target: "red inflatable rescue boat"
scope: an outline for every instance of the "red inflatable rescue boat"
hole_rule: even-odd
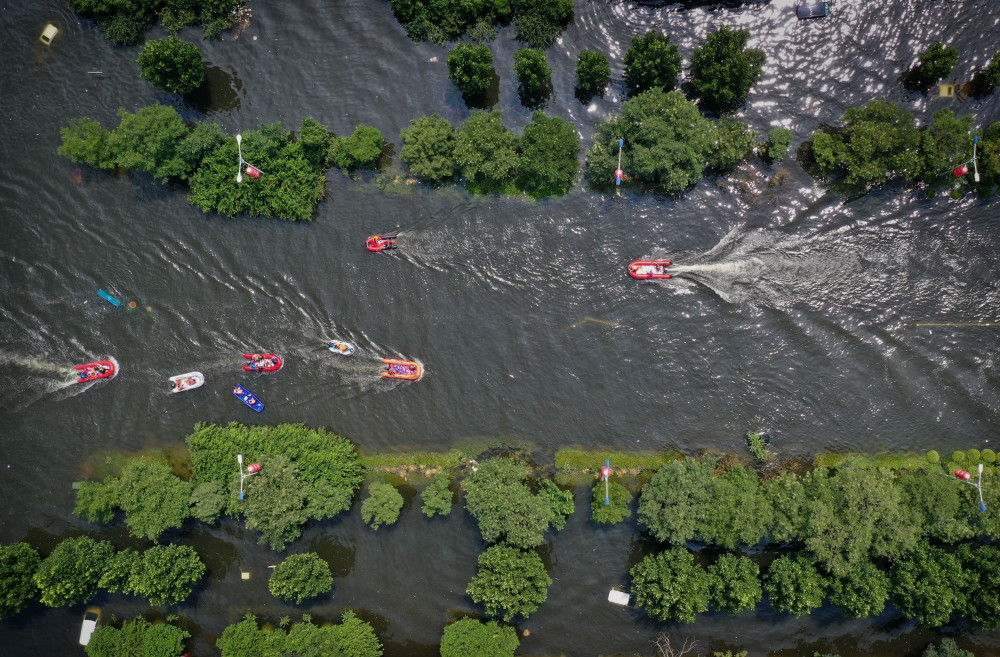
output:
[[[391,378],[406,380],[418,380],[422,375],[423,371],[422,366],[419,362],[394,359],[382,358],[382,362],[388,365],[387,369],[381,373],[381,376]]]
[[[88,382],[100,379],[113,377],[117,372],[117,364],[112,360],[103,360],[74,366],[74,369],[79,371],[78,376],[78,382]]]
[[[395,235],[386,236],[374,235],[367,238],[366,243],[366,247],[369,251],[376,252],[389,250],[397,248]]]
[[[243,357],[251,361],[242,367],[243,370],[250,371],[258,371],[268,372],[280,370],[283,365],[283,361],[279,356],[272,354],[243,354]]]
[[[667,272],[667,268],[671,265],[671,261],[667,260],[640,260],[632,262],[629,266],[629,274],[633,277],[639,279],[670,279],[671,275]]]

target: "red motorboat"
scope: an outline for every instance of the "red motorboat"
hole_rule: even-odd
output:
[[[629,266],[629,274],[633,277],[639,279],[670,279],[671,275],[667,271],[672,262],[668,260],[640,260],[632,262]]]
[[[116,363],[112,360],[102,360],[74,366],[74,370],[78,370],[78,382],[88,382],[100,379],[113,377],[117,372],[118,368]]]
[[[374,235],[367,238],[366,243],[366,248],[370,251],[377,252],[389,250],[397,248],[395,235],[386,236]]]
[[[406,380],[417,380],[423,375],[423,369],[421,364],[416,361],[408,361],[395,359],[383,358],[382,362],[388,365],[387,369],[380,374],[384,377]]]
[[[250,362],[242,367],[243,370],[250,371],[258,371],[268,372],[280,370],[283,365],[283,361],[279,356],[272,354],[249,354],[243,354],[244,358],[249,360]]]

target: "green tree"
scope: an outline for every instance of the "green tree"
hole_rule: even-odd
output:
[[[483,538],[488,542],[504,541],[519,548],[528,548],[543,544],[544,533],[555,520],[557,515],[549,498],[532,493],[527,484],[528,472],[526,467],[505,456],[486,460],[465,480],[466,496],[466,508],[477,521]]]
[[[763,151],[764,157],[770,162],[779,161],[783,159],[794,138],[794,134],[791,130],[784,128],[774,128],[768,132],[768,140],[764,146]]]
[[[466,592],[476,604],[482,604],[488,614],[499,617],[508,622],[518,615],[526,619],[547,599],[547,588],[552,582],[539,556],[534,552],[521,550],[505,545],[490,546],[478,559],[478,572],[468,585]]]
[[[931,644],[924,650],[921,657],[975,657],[974,653],[966,650],[960,649],[954,639],[948,638],[943,638],[938,646]]]
[[[962,614],[987,631],[993,631],[1000,627],[1000,550],[991,545],[975,546],[966,544],[959,547],[955,554],[959,560],[965,575],[965,587],[961,610]]]
[[[734,614],[753,610],[761,600],[763,595],[759,575],[759,567],[748,558],[731,554],[722,554],[714,564],[708,567],[710,600],[714,608],[725,613]]]
[[[149,105],[132,114],[123,109],[119,109],[120,125],[109,134],[107,145],[118,166],[131,170],[149,173],[158,181],[162,182],[174,177],[178,177],[187,172],[183,161],[176,157],[177,146],[190,132],[178,112],[174,108],[161,105]],[[232,160],[229,167],[232,176]]]
[[[996,52],[993,56],[988,64],[974,77],[973,82],[974,88],[973,92],[976,97],[983,97],[989,95],[996,87],[1000,82],[1000,52]]]
[[[482,94],[487,90],[492,80],[493,68],[492,54],[487,46],[463,43],[456,46],[449,54],[447,58],[447,65],[449,72],[449,77],[463,94],[470,96],[474,96]]]
[[[750,89],[760,78],[766,57],[761,49],[745,49],[750,36],[749,29],[735,30],[723,26],[716,31],[709,34],[693,51],[690,71],[692,96],[700,100],[700,107],[710,111],[727,111],[735,109],[744,104]]]
[[[910,473],[899,476],[898,484],[903,496],[902,504],[919,535],[948,543],[952,543],[973,537],[973,530],[961,511],[968,506],[968,501],[961,495],[964,491],[952,481],[946,478],[925,473]]]
[[[753,547],[764,538],[771,523],[772,509],[766,496],[760,486],[756,474],[737,465],[714,477],[710,491],[711,499],[700,534],[702,539],[728,549],[733,549],[740,543]]]
[[[514,22],[516,30],[516,38],[534,48],[545,48],[553,44],[570,20],[574,6],[572,0],[515,0]]]
[[[263,630],[258,626],[256,617],[248,612],[241,622],[226,626],[216,643],[221,652],[221,657],[275,657],[282,654],[286,636],[283,630],[277,630],[268,632]]]
[[[268,584],[269,591],[276,597],[300,604],[306,599],[327,593],[333,588],[333,578],[328,563],[315,553],[292,554],[277,566],[271,574]]]
[[[803,485],[797,476],[789,472],[783,472],[776,477],[767,481],[763,486],[765,494],[770,503],[772,510],[772,523],[767,533],[772,540],[780,542],[800,539],[804,533],[805,521],[806,493]]]
[[[480,193],[488,193],[499,190],[514,177],[519,160],[517,150],[518,140],[503,124],[502,113],[498,111],[484,112],[476,109],[458,130],[455,149],[455,163],[468,181],[472,191]]]
[[[373,482],[369,487],[369,496],[362,502],[361,513],[364,521],[376,530],[381,526],[394,524],[397,520],[404,503],[403,497],[395,487],[385,482]]]
[[[952,613],[961,608],[963,594],[962,590],[966,576],[957,557],[938,548],[926,545],[918,545],[914,550],[894,561],[890,574],[892,597],[894,603],[907,618],[914,618],[926,627],[938,627],[945,624],[950,620]]]
[[[635,35],[624,57],[625,69],[625,78],[631,94],[635,95],[645,91],[656,89],[669,92],[675,86],[677,77],[681,70],[682,60],[676,45],[670,45],[669,37],[658,31],[649,31],[643,36]]]
[[[410,121],[410,126],[401,131],[403,146],[400,154],[401,160],[407,164],[412,172],[425,183],[436,185],[453,178],[456,172],[455,155],[456,137],[450,122],[436,114],[425,116]]]
[[[141,76],[152,84],[169,92],[183,94],[194,90],[203,83],[205,76],[205,63],[201,52],[197,46],[184,42],[173,35],[166,39],[149,41],[140,52],[137,61],[141,69]]]
[[[611,75],[611,70],[608,57],[598,51],[584,50],[579,53],[576,63],[576,86],[578,91],[584,99],[588,99],[592,96],[602,94]]]
[[[824,579],[810,558],[801,554],[796,556],[782,556],[773,561],[767,573],[764,584],[764,588],[770,598],[775,611],[785,613],[791,613],[798,617],[809,613],[822,605],[825,592]]]
[[[111,625],[102,625],[97,627],[85,649],[87,657],[177,657],[184,649],[184,640],[191,636],[187,631],[169,624],[152,624],[141,616],[123,622],[122,627],[118,628]]]
[[[830,601],[841,609],[847,617],[860,618],[877,616],[882,612],[889,597],[889,576],[869,561],[861,561],[851,565],[844,577],[835,577],[830,581],[829,590]]]
[[[294,465],[283,456],[275,456],[261,460],[262,470],[244,482],[245,494],[241,509],[246,519],[246,527],[262,532],[260,542],[269,544],[272,549],[280,550],[301,535],[303,524],[310,518],[305,506],[308,495]]]
[[[191,516],[203,522],[210,524],[215,522],[224,510],[227,502],[227,493],[223,484],[216,481],[208,481],[195,486],[191,495]]]
[[[521,140],[521,158],[519,164],[520,174],[518,178],[518,185],[530,195],[536,198],[541,198],[549,195],[566,193],[575,181],[579,168],[580,138],[574,125],[560,118],[548,116],[537,110],[533,115],[531,123],[525,126]]]
[[[631,516],[632,493],[616,480],[607,482],[607,496],[604,482],[598,481],[594,483],[591,507],[592,518],[594,522],[601,524],[616,524]],[[606,498],[611,504],[605,504]]]
[[[451,483],[451,477],[446,471],[435,474],[428,486],[422,491],[421,496],[423,502],[422,513],[428,517],[432,517],[437,514],[444,516],[450,514],[452,510],[454,495],[450,487]]]
[[[883,468],[867,468],[854,459],[847,459],[833,471],[822,468],[813,471],[807,479],[807,509],[808,519],[803,538],[805,546],[832,575],[839,577],[845,576],[853,564],[872,558],[894,558],[915,546],[918,541],[917,531],[902,505],[902,492],[898,486],[886,484],[892,480],[892,473]]]
[[[708,610],[711,578],[705,569],[695,563],[693,556],[687,549],[679,547],[648,556],[631,569],[632,589],[636,597],[636,606],[643,608],[651,618],[662,621],[693,622],[697,614]]]
[[[909,77],[907,86],[924,91],[951,72],[958,60],[958,51],[953,47],[944,45],[940,42],[934,42],[919,56],[919,64]]]
[[[82,482],[77,491],[77,497],[74,509],[74,514],[91,522],[108,523],[114,518],[117,502],[117,492],[113,480],[109,482],[94,482],[88,481]]]
[[[920,152],[921,135],[914,125],[914,117],[896,103],[883,99],[874,99],[861,108],[848,108],[842,118],[844,126],[838,134],[816,132],[813,138],[813,149],[820,174],[837,171],[842,174],[847,185],[863,187],[880,184],[892,178],[917,180],[925,171],[925,163]],[[819,135],[826,135],[822,140]]]
[[[665,93],[659,90],[651,90],[641,94],[622,104],[622,116],[614,116],[598,125],[593,145],[586,153],[591,185],[611,184],[618,161],[619,139],[623,137],[625,146],[622,159],[622,167],[631,177],[647,184],[654,189],[668,193],[678,193],[696,184],[703,176],[707,162],[717,142],[715,127],[700,114],[695,106],[676,91]]]
[[[191,177],[205,156],[221,146],[225,139],[218,124],[212,123],[195,123],[188,134],[177,143],[174,155],[180,178],[186,181],[190,181]]]
[[[930,122],[922,132],[922,151],[926,161],[926,169],[929,176],[945,174],[950,178],[950,169],[967,160],[972,151],[972,131],[973,116],[956,118],[951,108],[942,108],[934,113]],[[978,463],[978,457],[970,460]]]
[[[7,545],[0,545],[0,620],[16,614],[37,597],[39,590],[33,578],[41,563],[41,559],[36,550],[27,543],[20,542]]]
[[[983,184],[992,187],[1000,177],[1000,121],[992,124],[984,130],[978,145],[978,162]]]
[[[333,634],[339,651],[346,657],[380,657],[383,653],[383,648],[374,630],[370,624],[360,619],[351,611],[347,611],[342,616],[341,623],[332,627]]]
[[[516,631],[513,627],[499,624],[495,621],[481,622],[473,618],[463,618],[444,627],[440,648],[441,657],[512,657],[519,644]]]
[[[659,541],[680,545],[702,537],[702,531],[709,518],[709,514],[715,511],[711,506],[713,479],[712,471],[714,463],[707,459],[701,462],[689,459],[665,463],[654,474],[651,479],[642,489],[639,496],[638,513],[639,522]]]
[[[551,69],[542,51],[529,48],[521,48],[514,54],[514,66],[520,86],[525,94],[534,95],[541,91],[546,85],[550,84]]]
[[[108,143],[110,132],[105,129],[95,120],[83,117],[70,120],[69,125],[61,129],[60,133],[62,141],[56,152],[77,163],[84,163],[96,168],[110,169],[115,167],[115,157]]]
[[[178,478],[163,460],[138,458],[127,462],[122,470],[122,474],[114,485],[117,493],[116,505],[124,511],[126,523],[133,535],[157,541],[164,531],[181,526],[190,513],[192,485]]]
[[[43,560],[33,576],[34,581],[41,592],[40,600],[44,604],[51,607],[67,606],[88,600],[96,594],[99,580],[104,569],[114,552],[112,545],[106,541],[98,541],[86,536],[75,538],[68,538],[59,543],[50,555]]]
[[[337,166],[345,170],[354,170],[362,168],[372,168],[376,166],[384,146],[384,140],[379,129],[361,124],[349,137],[338,139],[333,152],[333,159]]]
[[[98,585],[113,592],[121,592],[147,597],[152,605],[176,604],[187,599],[205,574],[206,568],[195,550],[189,546],[177,545],[157,545],[141,553],[130,550],[125,550],[115,555],[108,563]]]
[[[304,117],[298,135],[298,142],[301,146],[303,158],[316,170],[324,170],[328,163],[328,155],[334,145],[327,127],[310,117]],[[375,158],[379,156],[382,146],[381,136],[379,132],[378,139],[373,138],[369,140],[378,146],[378,153]],[[359,126],[355,133],[357,135],[362,126]],[[372,130],[378,131],[372,127],[368,132]]]

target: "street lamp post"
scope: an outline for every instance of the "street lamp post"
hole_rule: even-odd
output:
[[[241,146],[242,139],[242,135],[238,133],[236,136],[238,147],[238,155],[239,159],[238,164],[238,171],[236,179],[238,183],[242,182],[242,166],[244,161],[242,157]],[[241,466],[241,473],[242,471],[242,460],[240,460]]]
[[[980,511],[985,513],[985,504],[981,488],[984,465],[981,463],[978,464],[978,478],[976,484],[968,480],[970,476],[967,472],[960,470],[955,471],[955,476],[960,482],[968,484],[976,488],[979,496],[980,504]]]
[[[259,465],[255,464],[247,467],[247,470],[256,467],[256,469],[250,472],[245,472],[243,466],[243,454],[237,454],[237,460],[239,465],[240,481],[240,485],[239,500],[243,501],[244,497],[243,485],[244,479],[255,474],[259,473],[260,469]]]

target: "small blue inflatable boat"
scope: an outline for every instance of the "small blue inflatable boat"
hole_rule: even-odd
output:
[[[239,398],[245,404],[258,413],[264,411],[264,404],[252,393],[242,385],[236,385],[233,389],[233,394]]]

